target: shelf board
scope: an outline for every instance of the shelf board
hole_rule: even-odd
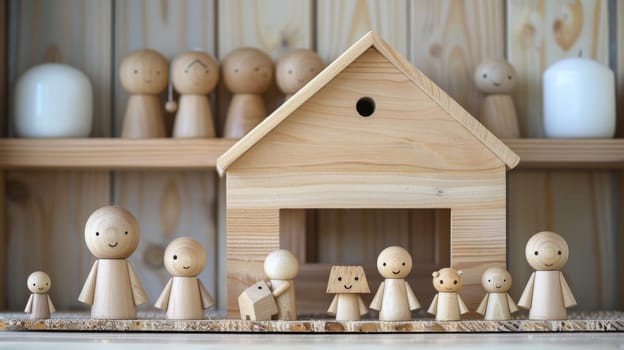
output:
[[[502,141],[513,150],[520,158],[519,168],[620,168],[624,167],[624,139],[507,139]]]
[[[81,139],[29,139],[14,138],[0,140],[0,168],[62,168],[85,169],[112,169],[116,168],[131,169],[215,168],[217,158],[232,146],[237,141],[230,139],[174,139],[170,138],[154,139],[89,138]]]

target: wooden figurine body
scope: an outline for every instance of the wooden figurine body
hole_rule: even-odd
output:
[[[433,279],[433,286],[438,292],[434,297],[427,313],[435,315],[437,321],[453,321],[460,320],[462,315],[469,311],[458,292],[461,288],[463,284],[463,272],[450,268],[444,268],[432,273]]]
[[[30,319],[47,319],[56,311],[48,292],[51,287],[51,281],[48,275],[41,271],[37,271],[30,274],[27,280],[27,286],[32,293],[29,298],[26,306],[24,312],[30,313]]]
[[[411,311],[421,308],[420,304],[413,291],[405,279],[411,271],[412,267],[412,258],[408,251],[401,247],[393,246],[384,249],[379,255],[377,261],[377,266],[379,273],[386,279],[380,285],[370,305],[370,309],[379,310],[379,320],[392,321],[411,320]]]
[[[216,136],[211,108],[208,96],[214,89],[218,81],[219,75],[219,68],[217,63],[211,56],[206,53],[196,51],[185,53],[177,57],[172,64],[172,79],[174,87],[181,95],[178,110],[173,129],[173,138],[210,138]]]
[[[318,54],[312,50],[304,49],[296,49],[286,54],[279,59],[276,65],[276,82],[279,88],[285,95],[285,99],[288,99],[302,87],[315,77],[324,67],[324,63]]]
[[[204,269],[206,258],[205,251],[199,242],[189,237],[182,237],[174,240],[168,245],[164,253],[164,264],[168,272],[174,276],[168,282],[155,304],[157,308],[165,310],[168,319],[184,319],[195,320],[204,318],[204,310],[214,305],[214,300],[197,276]]]
[[[159,53],[153,50],[140,50],[125,57],[120,66],[120,82],[130,95],[128,101],[121,134],[122,138],[157,138],[166,136],[163,111],[158,96],[166,87],[168,82],[168,60]]]
[[[272,316],[278,314],[278,308],[274,297],[269,287],[265,281],[260,281],[246,289],[239,295],[238,300],[239,309],[242,320],[262,321],[271,320]]]
[[[273,77],[273,63],[270,57],[262,51],[254,48],[240,48],[233,51],[224,59],[222,67],[224,84],[234,95],[230,103],[226,118],[224,133],[224,138],[241,138],[263,120],[267,114],[266,108],[262,95],[270,87]]]
[[[98,259],[94,264],[79,296],[78,300],[84,303],[92,305],[91,316],[95,319],[136,319],[136,306],[146,302],[147,296],[137,276],[127,258],[136,250],[140,237],[140,231],[138,223],[130,212],[120,207],[106,206],[95,211],[88,219],[85,228],[85,241],[90,252]]]
[[[335,295],[327,312],[332,315],[336,315],[336,320],[348,320],[355,321],[360,320],[360,316],[364,315],[368,313],[368,309],[361,297],[361,293],[370,293],[370,291],[364,271],[361,266],[332,266],[328,282],[327,293],[334,293]]]
[[[482,103],[479,115],[480,122],[495,135],[501,138],[518,138],[520,135],[518,121],[513,100],[510,94],[513,87],[515,85],[516,75],[514,68],[505,60],[487,60],[480,64],[475,71],[474,77],[477,88],[481,91],[487,94]]]
[[[511,314],[518,311],[518,307],[508,293],[508,291],[511,287],[512,283],[512,277],[508,271],[501,267],[490,267],[483,273],[481,282],[483,287],[487,293],[483,299],[476,312],[483,315],[485,320],[507,320],[511,319]]]
[[[566,308],[576,306],[576,301],[563,275],[559,270],[564,266],[567,261],[569,253],[567,242],[559,235],[553,232],[544,231],[533,235],[526,244],[525,254],[527,261],[535,270],[531,276],[518,302],[518,306],[529,309],[529,319],[536,320],[555,320],[567,318]]]
[[[264,263],[264,271],[267,277],[270,279],[269,286],[276,301],[278,309],[277,320],[297,320],[297,315],[295,297],[295,288],[294,281],[299,271],[299,260],[290,252],[283,249],[277,249],[266,256]]]

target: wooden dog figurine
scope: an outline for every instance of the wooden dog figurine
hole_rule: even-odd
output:
[[[29,298],[26,306],[24,312],[30,313],[30,319],[49,319],[52,313],[56,311],[48,292],[51,287],[51,281],[49,276],[45,272],[37,271],[30,274],[27,280],[27,286],[32,293]]]
[[[365,274],[364,269],[360,266],[332,266],[327,287],[327,293],[334,293],[335,295],[327,312],[331,315],[335,315],[338,321],[348,320],[355,321],[360,320],[360,316],[364,315],[369,312],[362,298],[360,293],[370,293],[370,291]]]
[[[485,270],[482,276],[481,282],[483,287],[487,293],[476,310],[477,313],[484,315],[484,320],[507,320],[511,319],[511,314],[518,311],[518,307],[508,293],[508,291],[511,287],[512,283],[512,278],[509,272],[505,269],[501,267],[495,266]]]
[[[261,321],[271,320],[272,316],[278,314],[278,309],[275,298],[272,293],[268,284],[264,281],[260,281],[247,288],[239,295],[238,300],[239,309],[242,320]]]
[[[433,286],[438,292],[435,296],[428,310],[428,313],[435,315],[437,321],[451,321],[460,320],[462,315],[469,311],[467,307],[458,293],[463,284],[463,272],[460,270],[458,271],[452,268],[444,268],[432,273],[433,279]]]

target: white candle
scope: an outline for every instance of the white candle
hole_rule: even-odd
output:
[[[552,65],[543,73],[544,130],[547,137],[560,138],[609,138],[614,136],[616,123],[615,106],[615,86],[614,73],[607,67],[595,61],[582,58],[567,58]]]

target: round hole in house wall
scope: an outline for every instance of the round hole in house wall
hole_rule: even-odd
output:
[[[374,113],[375,109],[375,102],[372,98],[368,97],[362,97],[357,101],[356,105],[356,109],[360,116],[364,117],[368,117],[372,115]]]

